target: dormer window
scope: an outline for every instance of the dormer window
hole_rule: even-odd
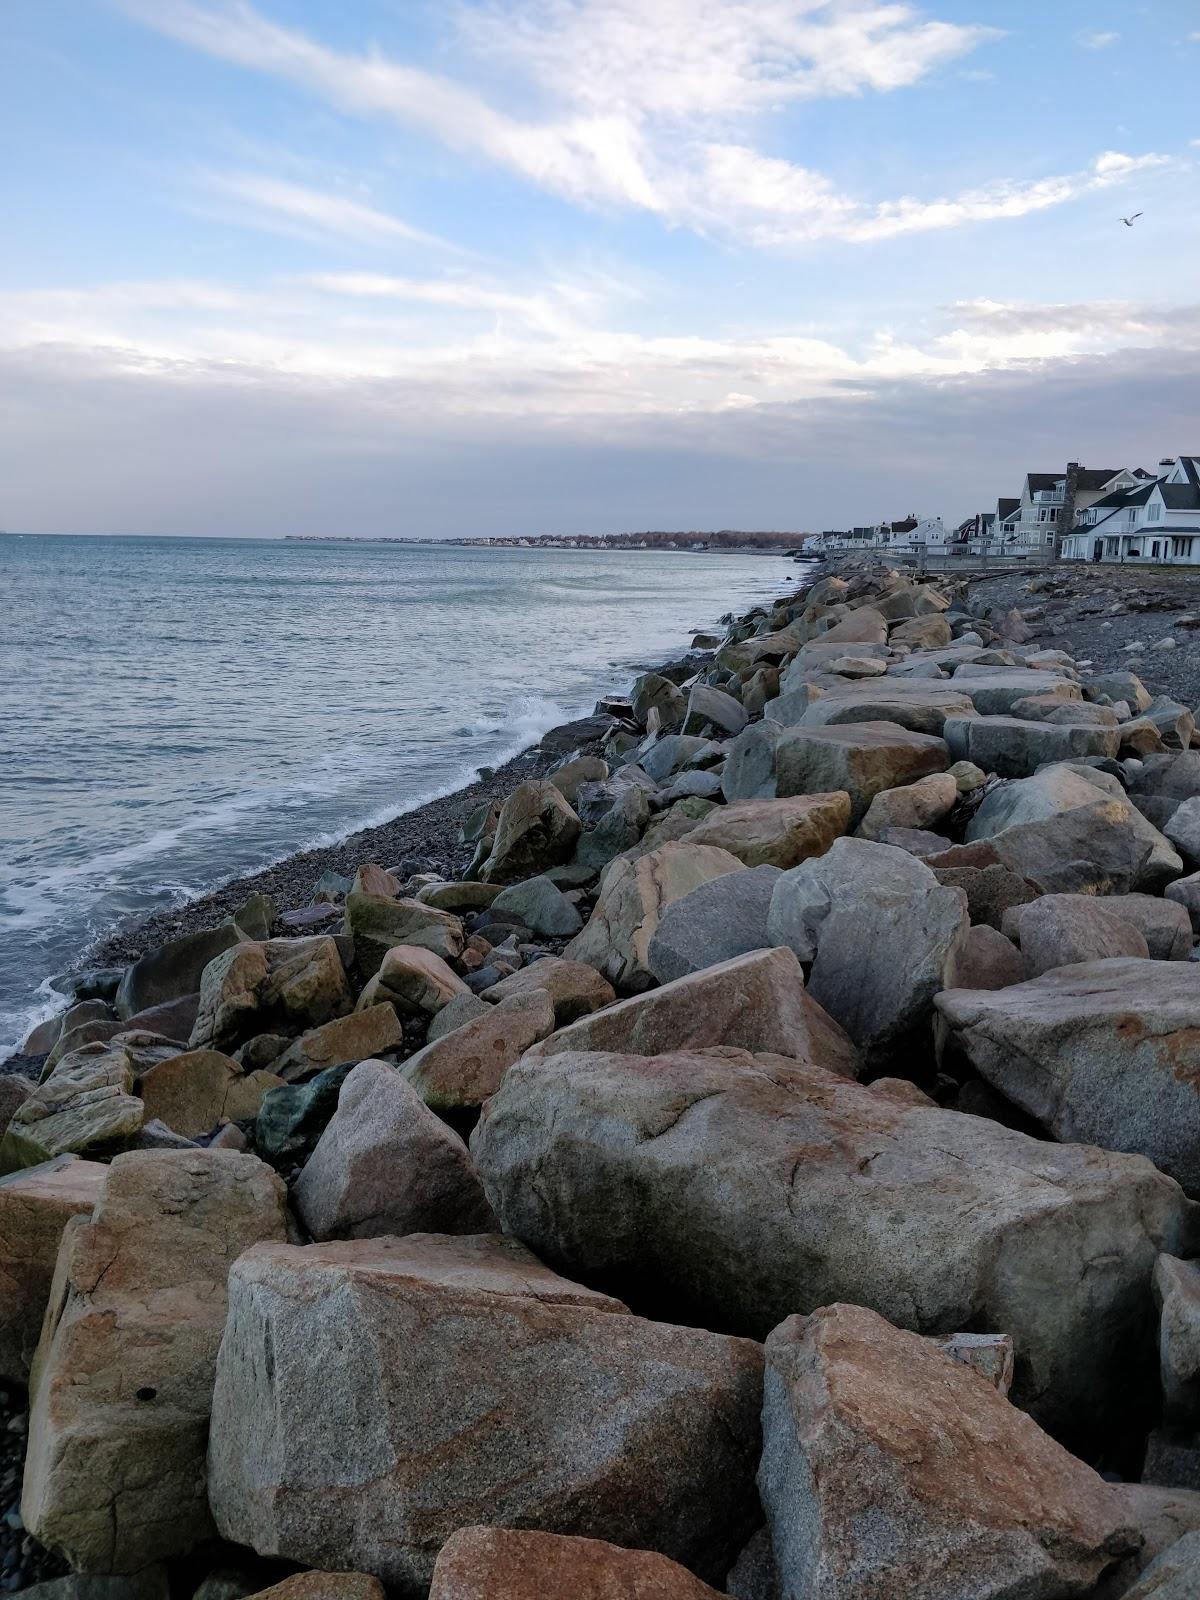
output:
[[[1150,502],[1147,506],[1147,520],[1154,523],[1160,519],[1161,507],[1159,503],[1155,502]]]

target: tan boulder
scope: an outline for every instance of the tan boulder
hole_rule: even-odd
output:
[[[617,1004],[556,1031],[528,1052],[534,1058],[580,1051],[608,1051],[648,1056],[695,1047],[727,1046],[794,1057],[814,1063],[842,1076],[857,1077],[862,1067],[854,1044],[826,1012],[806,993],[801,965],[790,948],[764,948],[709,967]]]
[[[853,824],[859,823],[877,793],[949,768],[951,758],[946,742],[936,736],[913,732],[894,723],[864,721],[820,727],[794,726],[784,729],[776,748],[776,791],[779,797],[846,790],[850,797]]]
[[[885,829],[894,828],[929,829],[946,817],[959,800],[958,782],[950,772],[931,774],[909,785],[882,791],[873,798],[857,831],[859,836],[871,840],[878,840]]]
[[[343,1572],[310,1571],[295,1574],[252,1596],[250,1600],[385,1600],[385,1590],[376,1578],[363,1573]]]
[[[160,1120],[173,1131],[191,1139],[197,1139],[211,1132],[229,1119],[224,1109],[233,1084],[243,1077],[239,1064],[219,1051],[197,1050],[183,1053],[155,1065],[139,1082],[138,1091],[144,1105],[146,1122]]]
[[[769,865],[787,868],[825,852],[837,837],[849,830],[850,800],[845,792],[829,794],[805,795],[782,799],[746,799],[715,808],[687,834],[688,844],[715,846],[728,851],[747,867]]]
[[[396,899],[378,895],[351,892],[346,899],[347,928],[354,938],[354,965],[363,978],[373,977],[393,947],[408,945],[429,950],[444,960],[453,959],[461,953],[464,943],[462,923],[458,917],[412,898]]]
[[[1024,978],[1034,978],[1058,967],[1118,957],[1150,958],[1149,946],[1140,931],[1117,912],[1116,905],[1129,897],[1098,898],[1089,894],[1049,894],[1010,909],[1003,917],[1002,932],[1020,947]],[[960,978],[955,981],[955,988],[971,987]]]
[[[43,1544],[62,1553],[80,1572],[134,1572],[152,1562],[184,1553],[211,1535],[204,1466],[214,1365],[225,1322],[227,1272],[235,1258],[257,1240],[285,1238],[285,1189],[273,1172],[255,1157],[226,1151],[131,1152],[114,1160],[93,1217],[74,1219],[66,1229],[30,1382],[30,1438],[21,1506],[25,1527]]]
[[[230,1052],[251,1036],[270,1031],[289,1033],[321,1023],[350,1010],[350,990],[336,942],[326,935],[305,938],[242,942],[207,964],[201,980],[199,1013],[189,1041],[192,1048],[214,1048]]]
[[[587,963],[551,957],[538,960],[506,977],[483,993],[488,1001],[497,1003],[515,996],[541,990],[548,994],[554,1007],[555,1026],[561,1028],[612,1003],[617,998],[612,985]]]
[[[92,1212],[108,1173],[107,1165],[65,1155],[0,1180],[0,1378],[24,1385],[41,1327],[63,1230],[71,1217]]]
[[[728,851],[716,847],[675,840],[632,861],[617,859],[605,873],[600,895],[589,922],[565,950],[566,959],[587,962],[609,980],[619,992],[632,993],[648,988],[654,979],[647,963],[648,948],[663,909],[712,878],[742,870],[742,862]]]
[[[484,882],[504,884],[522,881],[570,859],[581,830],[580,820],[559,789],[551,782],[531,780],[521,784],[508,797],[502,807],[490,854],[479,871]]]
[[[626,1549],[600,1540],[505,1528],[471,1527],[457,1530],[442,1548],[434,1568],[428,1600],[550,1600],[557,1595],[576,1600],[721,1600],[721,1595],[676,1563],[651,1551]]]
[[[763,1457],[758,1477],[783,1592],[848,1600],[909,1596],[932,1600],[1007,1600],[1090,1595],[1098,1579],[1141,1542],[1109,1485],[1000,1396],[985,1379],[864,1307],[837,1304],[785,1320],[768,1338]]]
[[[315,1239],[372,1237],[434,1231],[447,1234],[487,1232],[497,1227],[464,1142],[433,1113],[397,1069],[381,1061],[365,1060],[350,1071],[341,1088],[337,1108],[293,1187],[293,1203],[302,1222]]]
[[[398,1048],[403,1044],[403,1031],[395,1007],[389,1003],[378,1003],[326,1023],[303,1034],[272,1064],[272,1070],[286,1082],[308,1077],[328,1067],[351,1061],[357,1062]]]
[[[399,878],[376,863],[363,863],[357,870],[350,892],[392,898],[400,897],[403,886]]]
[[[538,988],[503,1001],[482,1015],[429,1044],[405,1061],[400,1071],[428,1107],[441,1112],[476,1107],[496,1090],[508,1068],[533,1044],[549,1035],[555,1027],[554,1005],[547,992]]]
[[[38,1084],[13,1113],[0,1146],[0,1173],[35,1166],[62,1154],[95,1151],[106,1153],[123,1148],[136,1138],[144,1122],[142,1102],[133,1095],[134,1067],[131,1051],[118,1042],[96,1042],[62,1057],[42,1083]]]
[[[263,1245],[243,1253],[230,1274],[230,1311],[216,1376],[209,1474],[213,1512],[222,1535],[259,1552],[317,1566],[348,1566],[375,1574],[404,1598],[426,1595],[439,1550],[460,1527],[484,1523],[600,1538],[657,1551],[719,1582],[759,1517],[753,1479],[760,1434],[762,1348],[749,1340],[632,1317],[621,1303],[557,1276],[513,1238],[415,1235],[308,1246]]]
[[[359,998],[356,1009],[362,1011],[382,1003],[389,1003],[401,1015],[434,1015],[458,995],[470,992],[469,988],[439,955],[420,946],[398,945],[387,951],[378,970],[365,986]]]

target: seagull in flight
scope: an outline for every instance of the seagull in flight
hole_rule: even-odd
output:
[[[1141,217],[1144,213],[1140,211],[1127,217],[1122,217],[1120,220],[1128,227],[1132,228],[1136,220]]]

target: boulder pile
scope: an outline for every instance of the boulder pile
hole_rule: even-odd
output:
[[[283,914],[259,894],[219,927],[183,936],[88,984],[68,1011],[28,1040],[40,1079],[0,1078],[0,1378],[29,1401],[18,1529],[71,1573],[39,1587],[40,1596],[409,1600],[1095,1600],[1200,1594],[1200,749],[1195,715],[1126,672],[1097,675],[1062,651],[1032,651],[1019,613],[989,619],[961,585],[851,565],[729,623],[726,634],[547,737],[540,774],[464,817],[452,876],[370,861]]]

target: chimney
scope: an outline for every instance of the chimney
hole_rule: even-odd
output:
[[[1053,544],[1053,560],[1056,562],[1061,559],[1062,540],[1073,530],[1081,464],[1077,462],[1069,462],[1066,469],[1064,497],[1063,504],[1059,510]]]

